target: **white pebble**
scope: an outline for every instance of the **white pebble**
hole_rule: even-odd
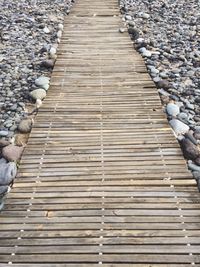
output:
[[[175,104],[173,103],[169,103],[166,108],[167,113],[168,115],[176,117],[180,112],[180,108]]]

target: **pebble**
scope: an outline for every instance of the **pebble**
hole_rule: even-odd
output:
[[[43,30],[45,32],[43,33],[49,34],[50,32],[49,28],[45,26]]]
[[[170,87],[169,82],[166,80],[160,80],[156,83],[158,88],[169,89]]]
[[[0,137],[7,137],[9,133],[8,130],[0,130]]]
[[[140,16],[145,19],[149,19],[150,17],[150,15],[146,13],[144,13],[142,12]]]
[[[30,95],[33,99],[37,100],[38,99],[43,100],[46,96],[46,91],[43,89],[37,89],[33,90],[31,93],[30,91]]]
[[[20,159],[24,149],[24,147],[14,146],[16,145],[11,144],[7,146],[2,149],[2,156],[7,160],[12,162],[14,161],[18,161]]]
[[[166,110],[168,115],[175,117],[180,113],[180,109],[177,105],[173,103],[169,103],[168,105],[167,103]]]
[[[136,29],[132,27],[129,27],[128,29],[128,33],[131,34],[132,38],[135,40],[139,38],[139,31]]]
[[[54,67],[55,61],[56,60],[48,59],[46,60],[45,60],[41,62],[41,66],[47,68],[48,69],[52,69]]]
[[[200,172],[200,166],[199,166],[195,164],[190,160],[188,160],[188,167],[190,170]]]
[[[132,20],[132,16],[131,15],[127,15],[125,16],[126,20],[130,20],[131,21]]]
[[[43,76],[40,77],[35,80],[35,83],[37,86],[46,90],[48,90],[49,86],[49,81],[51,80],[47,77]]]
[[[189,126],[182,122],[176,119],[173,119],[169,121],[170,124],[176,135],[184,134],[189,131]]]
[[[21,121],[18,126],[18,130],[23,133],[29,133],[31,131],[32,125],[32,120],[28,118],[26,119],[21,120]]]
[[[51,47],[49,52],[50,56],[55,56],[57,52],[57,49],[55,47]]]
[[[198,141],[196,139],[193,134],[193,130],[192,132],[191,130],[185,134],[185,137],[189,139],[194,145],[198,145]]]
[[[57,37],[60,39],[62,36],[62,31],[60,29],[57,33]]]
[[[15,163],[13,162],[8,162],[10,163],[1,164],[0,167],[0,186],[5,185],[10,185],[13,181],[16,176],[17,172],[17,168]]]
[[[119,32],[122,33],[123,33],[127,30],[124,28],[119,28]]]
[[[180,143],[181,143],[182,150],[185,158],[188,159],[195,160],[199,155],[199,151],[196,145],[192,144],[194,143],[189,140],[191,139],[185,138],[183,139],[182,139]]]
[[[58,25],[58,30],[59,30],[63,31],[64,27],[64,25],[60,23]]]
[[[142,56],[147,57],[147,58],[152,56],[152,53],[150,51],[146,50],[147,51],[142,52]]]

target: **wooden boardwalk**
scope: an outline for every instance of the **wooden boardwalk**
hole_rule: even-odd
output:
[[[188,171],[178,144],[166,120],[157,91],[147,72],[141,56],[134,51],[132,43],[127,33],[120,34],[118,30],[121,25],[117,0],[79,0],[75,5],[70,16],[66,18],[64,33],[60,46],[58,59],[54,70],[48,95],[37,116],[36,121],[22,159],[18,175],[13,189],[9,194],[4,210],[0,216],[0,267],[14,266],[19,267],[63,267],[67,266],[84,267],[146,266],[150,267],[187,266],[200,266],[200,197],[195,182]]]

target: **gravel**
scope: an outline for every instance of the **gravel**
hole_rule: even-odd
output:
[[[0,36],[1,40],[0,69],[0,135],[3,130],[9,130],[11,136],[17,128],[21,118],[23,118],[25,109],[25,104],[33,99],[30,96],[30,92],[37,88],[34,81],[41,76],[50,77],[53,66],[55,62],[57,47],[59,40],[58,36],[61,37],[62,33],[64,16],[69,13],[70,8],[74,0],[20,0],[16,1],[10,0],[2,0],[0,3],[0,22],[1,32]],[[48,85],[46,85],[45,88],[48,89]]]
[[[192,140],[196,147],[191,149],[200,151],[199,150],[200,136],[199,128],[200,124],[200,17],[199,0],[186,1],[182,0],[176,1],[172,0],[150,0],[120,0],[121,13],[124,15],[123,19],[127,25],[129,33],[134,42],[134,46],[143,57],[146,63],[147,69],[158,89],[169,120],[178,140],[183,140],[189,132]],[[200,172],[200,160],[195,160],[187,153],[189,168],[194,171]],[[188,141],[184,143],[184,152],[191,148],[191,143]]]

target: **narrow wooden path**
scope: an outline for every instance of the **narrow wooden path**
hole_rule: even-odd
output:
[[[188,171],[178,144],[170,129],[163,111],[157,91],[148,74],[143,61],[139,54],[134,51],[132,43],[127,33],[121,34],[118,30],[121,24],[117,0],[78,0],[71,13],[66,19],[64,33],[60,46],[58,59],[54,70],[48,95],[38,115],[27,146],[24,153],[16,182],[6,202],[5,209],[0,215],[0,267],[14,266],[21,267],[58,267],[71,266],[78,267],[153,266],[200,266],[200,197],[195,182]]]

